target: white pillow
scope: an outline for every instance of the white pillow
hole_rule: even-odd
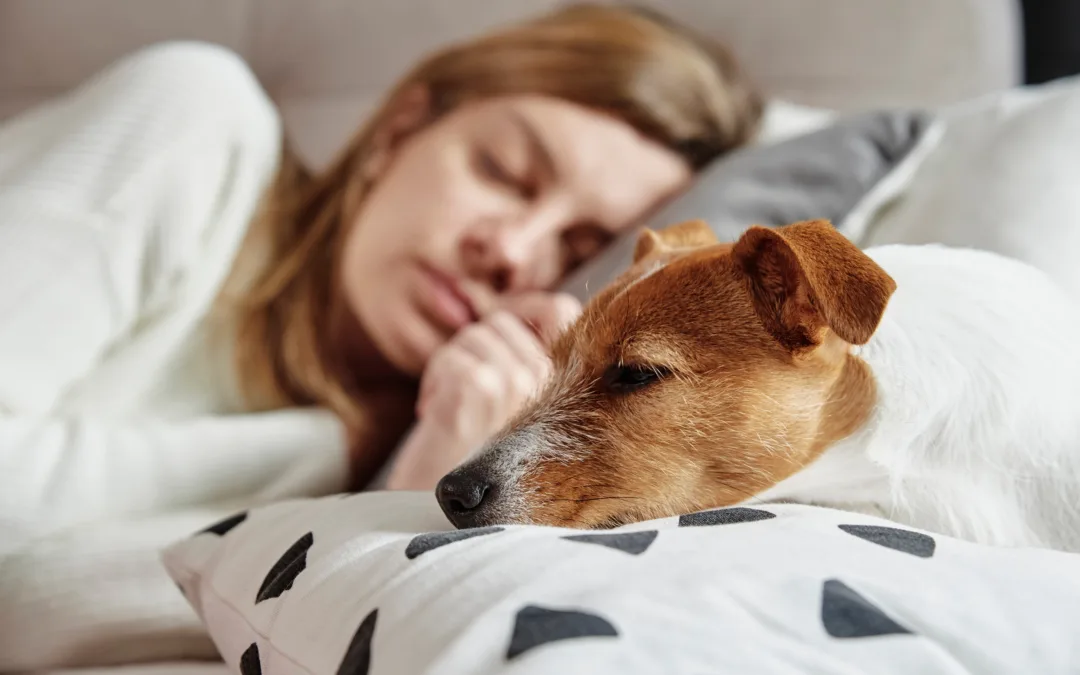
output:
[[[762,145],[776,143],[819,130],[832,124],[839,118],[840,113],[831,109],[807,106],[780,99],[770,99],[765,102],[760,129],[753,142]]]
[[[861,246],[938,243],[952,246],[984,249],[1024,261],[1045,272],[1075,298],[1080,300],[1080,265],[1076,264],[1080,247],[1080,75],[1042,85],[1010,89],[941,109],[936,139],[925,138],[924,150],[911,153],[894,175],[903,179],[902,189],[889,190],[890,179],[881,182],[838,226]]]
[[[287,502],[259,508],[172,545],[163,556],[169,572],[205,623],[231,671],[244,674],[383,675],[493,673],[536,674],[729,673],[1055,673],[1076,672],[1075,627],[1080,624],[1080,556],[1048,551],[997,549],[921,533],[880,520],[817,507],[785,505],[724,509],[594,533],[532,526],[450,531],[430,494],[386,492]]]

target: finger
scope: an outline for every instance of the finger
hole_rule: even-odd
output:
[[[548,344],[568,329],[580,316],[583,310],[581,303],[573,296],[563,293],[558,293],[553,296],[553,303],[552,314],[550,318],[550,334]]]
[[[487,419],[500,420],[512,412],[538,388],[547,358],[537,338],[515,316],[507,314],[496,326],[495,316],[490,317],[455,343],[457,347],[468,352],[475,362],[463,377],[468,377],[484,402],[483,409]]]
[[[442,352],[445,346],[435,352],[428,361],[421,376],[420,385],[415,410],[417,417],[423,417],[425,409],[433,394],[433,392],[437,390],[440,370],[440,364],[442,357]]]
[[[488,321],[483,321],[472,325],[462,330],[453,340],[453,345],[468,352],[484,363],[490,363],[502,368],[510,367],[519,360],[512,348],[494,327],[490,325]]]
[[[429,360],[422,374],[416,409],[417,416],[422,416],[429,406],[431,400],[439,396],[440,390],[448,384],[452,386],[462,370],[472,366],[479,365],[480,361],[467,352],[463,352],[454,342],[446,344],[437,350]]]
[[[567,294],[545,292],[524,294],[508,299],[505,309],[515,314],[531,327],[545,345],[551,344],[581,313],[581,306],[577,299]]]
[[[518,362],[537,375],[543,372],[549,359],[544,346],[535,333],[516,316],[507,311],[501,311],[492,315],[487,321],[491,328],[503,339],[505,343],[513,352]]]
[[[438,359],[432,359],[429,370],[426,375],[427,386],[423,404],[417,414],[423,419],[434,415],[444,418],[443,421],[456,428],[460,422],[458,418],[463,408],[471,407],[464,404],[464,400],[477,397],[468,395],[468,390],[473,388],[479,372],[485,369],[484,363],[471,353],[455,346],[449,345],[438,352]]]
[[[425,377],[421,381],[416,403],[414,409],[414,413],[418,418],[423,417],[429,401],[430,401],[432,392],[435,388],[433,381],[435,377]]]
[[[456,435],[472,439],[478,443],[495,430],[494,426],[500,423],[506,413],[506,408],[516,400],[512,376],[497,366],[480,361],[472,354],[463,350],[456,350],[448,357],[447,366],[443,373],[443,388],[438,391],[432,403],[432,410],[439,409],[439,416]]]

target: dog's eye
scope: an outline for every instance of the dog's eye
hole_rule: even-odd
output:
[[[656,382],[671,373],[667,369],[657,366],[625,365],[613,365],[607,369],[601,380],[608,390],[618,393],[624,393],[643,388]]]

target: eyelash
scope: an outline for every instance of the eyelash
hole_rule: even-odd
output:
[[[562,239],[566,258],[565,263],[569,271],[576,267],[601,251],[610,241],[612,235],[597,227],[588,226],[574,229],[567,232]]]
[[[671,370],[663,366],[635,365],[611,365],[601,378],[601,382],[608,392],[615,394],[628,394],[656,384],[667,378],[672,374]]]
[[[491,153],[481,150],[477,156],[477,162],[480,172],[489,178],[512,189],[525,199],[530,199],[535,196],[535,188],[524,181],[517,178],[500,163]]]

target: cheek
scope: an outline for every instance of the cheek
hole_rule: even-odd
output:
[[[624,409],[577,420],[563,420],[564,426],[544,434],[548,443],[561,439],[545,456],[537,458],[520,479],[519,487],[527,497],[530,521],[551,525],[582,527],[603,527],[679,513],[696,505],[702,500],[705,464],[686,452],[685,437],[677,422],[645,418]],[[583,430],[575,433],[567,429]]]
[[[369,286],[368,275],[370,268],[369,261],[365,253],[369,249],[365,240],[370,232],[357,218],[347,231],[341,244],[339,280],[346,299],[355,309],[364,288]]]
[[[531,495],[529,507],[535,522],[593,527],[674,515],[741,502],[771,485],[772,443],[757,444],[761,437],[754,429],[755,415],[746,409],[747,400],[738,387],[719,382],[700,382],[690,386],[671,386],[634,402],[620,405],[569,426],[589,430],[575,435],[565,433],[568,449],[562,456],[538,461],[520,481],[525,494]]]
[[[490,199],[490,191],[478,178],[470,166],[465,148],[451,143],[439,144],[434,140],[403,152],[387,176],[387,181],[379,209],[389,235],[415,246],[417,242],[443,242],[453,239],[472,222]]]
[[[523,481],[524,492],[530,496],[528,507],[531,522],[550,525],[592,528],[612,527],[628,523],[680,514],[708,506],[708,495],[702,488],[701,473],[691,465],[668,462],[646,451],[636,456],[610,447],[570,463],[545,462],[538,465]]]

